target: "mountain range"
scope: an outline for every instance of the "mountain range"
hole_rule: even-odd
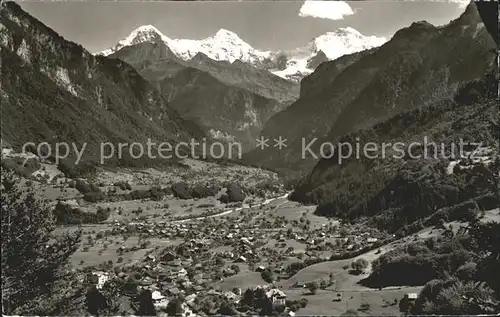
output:
[[[461,16],[447,25],[437,27],[422,20],[398,31],[390,40],[366,38],[351,28],[341,29],[317,38],[302,48],[286,52],[264,52],[253,48],[230,31],[222,30],[204,40],[172,40],[152,26],[140,27],[110,49],[98,54],[91,54],[77,44],[65,40],[55,32],[24,12],[18,5],[9,3],[2,14],[1,42],[3,70],[2,98],[4,109],[2,138],[14,144],[27,140],[55,140],[59,138],[100,140],[108,138],[119,140],[144,139],[149,136],[159,139],[186,139],[190,137],[242,142],[246,150],[254,148],[256,137],[286,138],[288,146],[278,153],[272,146],[265,150],[253,150],[245,156],[245,162],[279,170],[294,177],[308,174],[318,161],[312,157],[301,158],[302,142],[319,138],[311,150],[316,151],[322,140],[337,141],[349,133],[379,124],[395,116],[453,98],[462,86],[481,77],[495,66],[495,58],[491,51],[495,44],[474,7],[469,6]],[[278,68],[286,70],[294,59],[306,61],[313,72],[302,79],[300,85],[274,74]],[[56,108],[61,115],[48,114]],[[330,46],[338,49],[329,51]]]
[[[201,40],[183,39],[172,39],[163,34],[155,27],[151,25],[143,25],[134,30],[125,38],[112,47],[96,54],[105,56],[113,54],[124,47],[146,42],[163,43],[180,59],[187,61],[195,57],[198,53],[202,53],[214,60],[232,63],[238,60],[256,67],[267,70],[283,78],[296,81],[311,73],[320,62],[335,59],[343,55],[348,54],[382,45],[387,40],[383,37],[365,36],[350,27],[343,28],[318,36],[302,47],[290,50],[274,51],[265,51],[254,48],[243,40],[235,33],[225,29],[220,29],[215,35]]]
[[[184,117],[197,123],[209,137],[218,140],[241,142],[246,152],[253,148],[267,120],[293,103],[299,96],[300,88],[299,81],[322,63],[346,54],[377,46],[385,42],[385,38],[366,37],[350,27],[344,28],[319,36],[303,47],[292,50],[275,52],[258,50],[249,45],[233,32],[223,29],[219,30],[215,35],[202,40],[172,39],[164,35],[151,24],[137,28],[111,48],[96,54],[123,60],[134,67],[146,79],[156,87],[170,104],[175,109]]]
[[[162,42],[145,42],[124,47],[108,57],[122,60],[131,65],[160,92],[166,101],[185,118],[191,120],[201,127],[207,137],[216,141],[229,142],[239,142],[245,150],[252,148],[266,121],[273,115],[284,109],[298,97],[299,88],[297,84],[278,77],[269,72],[238,61],[232,63],[212,60],[202,53],[198,53],[190,61],[185,61],[179,58]]]

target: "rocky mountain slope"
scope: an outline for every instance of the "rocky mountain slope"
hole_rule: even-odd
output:
[[[299,85],[281,78],[265,70],[254,67],[247,63],[241,62],[239,59],[232,63],[222,60],[220,61],[212,59],[203,53],[198,53],[192,58],[186,61],[176,56],[168,46],[163,41],[151,40],[152,41],[127,46],[108,56],[121,59],[133,66],[147,79],[153,83],[159,82],[167,77],[171,77],[178,71],[184,67],[193,67],[208,73],[221,82],[227,85],[241,88],[270,99],[274,99],[287,105],[289,105],[299,97]]]
[[[301,150],[315,138],[319,139],[310,147],[314,153],[318,153],[322,138],[335,143],[342,136],[349,132],[368,127],[403,112],[433,104],[439,101],[452,98],[461,86],[472,80],[480,78],[490,69],[494,67],[495,55],[491,50],[496,45],[487,31],[474,5],[470,5],[459,18],[442,27],[437,27],[425,22],[417,22],[397,32],[390,41],[378,48],[344,57],[340,59],[322,64],[313,74],[303,80],[301,90],[301,97],[284,111],[272,117],[262,131],[262,135],[269,137],[281,136],[288,140],[287,148],[278,151],[272,147],[264,151],[256,150],[248,154],[247,161],[273,168],[280,168],[288,173],[305,171],[313,167],[317,159],[308,153],[303,156]]]
[[[89,142],[86,152],[96,154],[99,150],[99,142],[142,142],[149,138],[158,141],[171,141],[186,140],[193,137],[204,137],[203,133],[197,125],[181,118],[178,114],[152,85],[140,76],[136,70],[122,61],[101,56],[94,56],[79,45],[64,39],[55,32],[22,10],[18,4],[8,2],[3,4],[0,14],[1,75],[2,131],[2,138],[14,146],[20,146],[26,142],[77,142],[80,146],[85,142]]]
[[[189,65],[203,71],[207,72],[222,82],[228,85],[242,88],[267,98],[277,100],[285,105],[289,105],[299,97],[300,87],[298,83],[289,81],[275,75],[263,69],[258,68],[238,60],[232,63],[214,60],[202,53],[198,53],[194,58],[188,61]]]
[[[194,121],[203,128],[207,136],[219,141],[230,142],[241,142],[244,150],[253,149],[255,141],[267,120],[273,115],[282,110],[292,101],[287,98],[294,98],[288,89],[292,88],[298,92],[296,85],[267,72],[239,62],[230,63],[222,61],[215,61],[199,52],[192,60],[186,62],[173,55],[172,51],[162,42],[144,43],[128,46],[109,56],[123,60],[135,67],[144,77],[158,89],[171,106],[179,112],[183,118]],[[276,97],[279,101],[261,96],[266,95]],[[244,87],[249,87],[261,94],[254,92]]]
[[[184,68],[172,78],[167,78],[159,83],[159,89],[170,101],[170,105],[180,113],[182,117],[196,122],[206,131],[208,136],[220,141],[241,142],[244,152],[254,148],[255,141],[267,120],[274,114],[284,109],[284,105],[272,99],[268,99],[240,88],[228,86],[219,81],[209,74],[194,68]]]
[[[158,29],[151,25],[144,25],[134,30],[125,38],[109,49],[96,53],[105,56],[113,54],[125,47],[145,42],[156,43],[162,42],[172,51],[175,56],[185,61],[189,61],[200,53],[216,61],[225,61],[231,64],[237,61],[251,65],[260,69],[267,70],[280,77],[296,82],[300,81],[303,77],[311,73],[321,61],[332,60],[344,55],[379,46],[386,42],[386,38],[373,36],[365,36],[350,27],[340,29],[318,36],[302,47],[291,50],[281,51],[263,51],[254,48],[243,40],[235,33],[221,28],[215,35],[201,40],[181,39],[173,39],[161,33]]]

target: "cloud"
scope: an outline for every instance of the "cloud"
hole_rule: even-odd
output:
[[[353,15],[354,11],[347,2],[341,1],[318,1],[306,0],[300,9],[299,16],[304,17],[310,17],[326,19],[337,20],[342,20],[344,16]]]

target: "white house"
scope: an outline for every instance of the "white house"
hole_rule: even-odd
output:
[[[85,281],[86,283],[91,285],[95,285],[97,289],[101,289],[104,285],[110,278],[110,277],[109,273],[100,271],[96,271],[86,276],[86,280]]]
[[[266,292],[266,296],[276,305],[285,305],[286,303],[286,294],[280,290],[276,288],[273,288]]]
[[[265,270],[265,267],[261,265],[259,266],[258,266],[256,270],[257,272],[261,272]]]
[[[238,257],[235,261],[236,262],[247,262],[247,261],[246,257],[242,256]]]
[[[156,290],[152,292],[152,296],[153,302],[155,307],[166,307],[168,304],[168,299],[158,291]]]

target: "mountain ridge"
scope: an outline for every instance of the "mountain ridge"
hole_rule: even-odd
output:
[[[282,168],[284,173],[300,173],[315,166],[315,159],[310,156],[301,158],[302,140],[307,144],[314,138],[319,139],[314,148],[317,152],[322,140],[334,141],[349,132],[369,126],[402,112],[444,99],[451,98],[461,85],[480,77],[494,65],[494,57],[491,51],[494,44],[474,7],[465,11],[460,17],[441,27],[435,27],[427,23],[415,23],[396,32],[392,39],[380,47],[347,56],[319,65],[315,72],[302,80],[301,97],[286,109],[272,117],[264,127],[262,134],[269,137],[281,136],[288,140],[287,148],[278,152],[273,149],[251,151],[245,158],[251,163],[272,168]],[[300,125],[289,125],[295,120],[300,120]]]
[[[345,142],[352,145],[356,142],[365,147],[369,142],[379,145],[369,156],[339,158],[341,148],[335,148],[332,157],[320,159],[308,173],[301,178],[291,195],[291,199],[302,203],[319,205],[315,212],[319,216],[339,217],[348,221],[366,220],[369,224],[402,237],[417,232],[423,227],[493,209],[499,206],[498,181],[500,162],[498,139],[499,116],[498,107],[498,60],[492,56],[490,47],[498,45],[498,30],[493,27],[498,21],[496,12],[487,12],[488,7],[498,10],[498,4],[481,2],[470,4],[462,16],[439,30],[449,40],[438,44],[439,36],[433,38],[427,45],[436,48],[450,44],[450,49],[460,50],[463,56],[476,56],[474,68],[470,69],[472,76],[466,76],[451,62],[450,71],[461,85],[446,98],[430,99],[422,106],[407,110],[380,121],[338,136],[338,130],[332,129],[323,140]],[[416,23],[408,28],[399,31],[399,39],[408,36],[413,39],[437,30],[426,23]],[[455,55],[449,54],[443,56],[431,55],[434,65]],[[478,41],[456,43],[457,35]],[[402,145],[402,153],[394,149],[395,144]],[[485,34],[484,25],[488,26]],[[434,90],[439,80],[434,83]]]
[[[89,143],[89,153],[95,158],[100,151],[99,142],[145,142],[147,138],[157,141],[168,141],[175,142],[203,137],[203,131],[193,122],[182,119],[176,111],[170,107],[160,94],[152,85],[142,78],[134,68],[122,61],[101,56],[94,56],[80,45],[66,40],[51,29],[27,13],[17,4],[12,2],[3,3],[0,15],[0,38],[2,69],[1,73],[2,83],[1,91],[2,107],[2,138],[15,146],[21,146],[27,142],[75,142],[79,144]]]

